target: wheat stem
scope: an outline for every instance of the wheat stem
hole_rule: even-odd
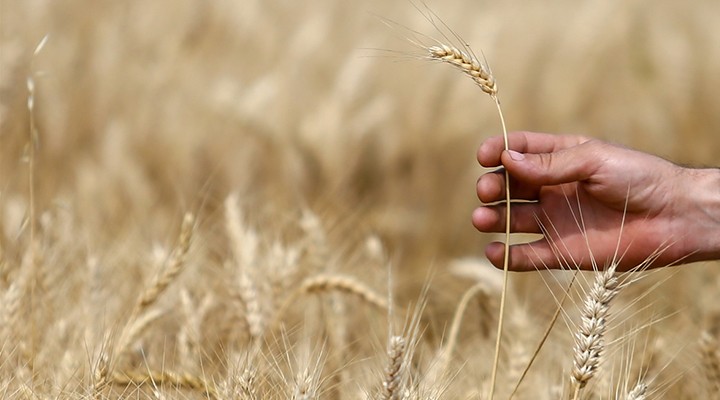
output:
[[[475,58],[472,54],[449,45],[440,44],[426,48],[430,59],[450,64],[471,78],[483,91],[491,96],[496,105],[502,126],[505,150],[509,150],[509,143],[505,121],[497,94],[498,90],[496,82],[489,68]],[[496,381],[499,358],[499,352],[502,339],[503,320],[508,279],[510,224],[510,215],[511,201],[509,185],[509,174],[505,169],[506,224],[503,269],[504,273],[498,324],[498,329],[490,388],[489,400],[493,399]]]
[[[509,175],[507,169],[505,169],[505,192],[506,202],[505,225],[505,238],[503,264],[503,286],[501,295],[500,308],[498,320],[497,336],[495,350],[490,386],[489,399],[493,399],[496,384],[500,350],[503,331],[504,313],[507,289],[508,281],[510,242],[511,199],[510,190]],[[506,126],[499,100],[496,94],[491,95],[495,103],[502,126],[505,150],[509,151],[509,143]]]

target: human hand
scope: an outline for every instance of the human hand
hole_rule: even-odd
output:
[[[593,268],[592,257],[600,269],[617,255],[619,271],[635,268],[648,258],[657,257],[647,266],[652,267],[720,258],[720,170],[684,168],[658,157],[605,142],[584,137],[526,132],[514,132],[509,137],[511,152],[504,151],[503,137],[493,137],[483,142],[478,151],[478,160],[483,167],[505,167],[510,175],[510,192],[513,199],[532,200],[527,203],[513,203],[511,207],[511,232],[544,233],[543,239],[530,243],[513,245],[510,249],[510,270],[521,271],[548,268]],[[473,213],[472,220],[475,227],[482,232],[505,232],[505,204],[479,206]],[[477,180],[477,195],[482,202],[491,203],[504,200],[505,173],[496,171],[485,174]],[[492,242],[486,248],[486,256],[496,266],[502,266],[504,249],[502,243]]]

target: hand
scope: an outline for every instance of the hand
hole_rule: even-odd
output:
[[[513,202],[511,209],[511,232],[544,233],[543,239],[531,243],[512,245],[510,252],[510,270],[521,271],[548,268],[571,268],[594,269],[592,258],[600,270],[616,256],[619,261],[618,270],[628,270],[640,265],[647,259],[652,260],[644,267],[655,267],[687,262],[720,258],[720,170],[683,168],[658,157],[605,142],[584,137],[526,132],[514,132],[509,137],[511,152],[504,151],[503,137],[493,137],[483,142],[478,151],[478,160],[483,167],[505,166],[510,176],[510,190],[512,199],[532,200],[524,203]],[[472,219],[475,227],[482,232],[505,232],[505,204],[479,206],[474,212]],[[482,203],[505,201],[505,175],[501,170],[482,175],[477,181],[477,194]],[[487,258],[497,267],[503,266],[503,243],[493,242],[486,247]]]

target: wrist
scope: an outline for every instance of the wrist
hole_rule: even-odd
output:
[[[686,198],[687,210],[686,218],[688,218],[689,228],[686,234],[693,247],[687,250],[693,251],[689,261],[703,261],[720,259],[720,168],[706,168],[704,169],[686,169],[691,178],[685,181],[691,186],[681,195]]]

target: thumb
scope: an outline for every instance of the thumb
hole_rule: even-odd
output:
[[[554,152],[546,153],[520,153],[513,150],[503,152],[501,158],[502,164],[515,179],[536,185],[556,185],[589,179],[597,170],[602,163],[602,159],[595,143],[587,142],[582,144]]]

